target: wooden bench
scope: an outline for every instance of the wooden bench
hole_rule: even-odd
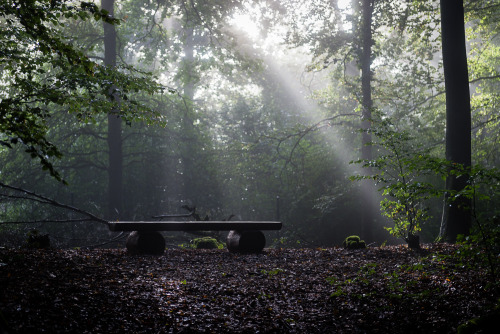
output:
[[[127,250],[132,254],[148,254],[159,255],[163,254],[165,247],[165,240],[159,231],[230,231],[227,237],[226,242],[228,250],[232,252],[251,253],[258,253],[262,251],[265,246],[266,242],[263,230],[280,230],[282,227],[282,223],[277,221],[117,221],[115,222],[109,222],[108,226],[111,231],[131,231],[126,244]]]

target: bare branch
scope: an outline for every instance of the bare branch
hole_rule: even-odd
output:
[[[500,75],[496,75],[494,76],[490,76],[480,77],[469,81],[469,85],[471,83],[474,83],[478,81],[493,79],[497,79],[500,78]]]
[[[87,221],[95,221],[107,224],[108,221],[96,216],[93,214],[86,211],[73,206],[62,203],[55,200],[28,190],[13,186],[8,185],[0,182],[0,187],[18,192],[25,194],[24,199],[38,202],[43,204],[47,204],[53,206],[69,210],[80,214],[87,217]],[[11,196],[16,198],[20,198],[22,197],[16,196]]]
[[[281,138],[266,136],[266,137],[279,141],[276,148],[277,154],[281,158],[281,145],[288,140],[292,138],[296,138],[295,142],[292,147],[292,148],[287,157],[283,157],[285,160],[285,165],[283,169],[285,169],[289,164],[293,165],[292,160],[294,154],[303,138],[311,133],[327,127],[332,127],[333,125],[337,125],[344,124],[344,122],[332,123],[332,121],[342,117],[360,117],[360,115],[355,113],[348,113],[344,114],[340,114],[327,118],[323,119],[316,123],[304,129],[298,131],[294,133],[289,134]]]

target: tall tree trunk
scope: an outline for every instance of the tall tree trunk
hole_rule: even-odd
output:
[[[469,87],[465,38],[463,0],[440,0],[441,13],[442,47],[446,96],[446,157],[450,162],[461,164],[467,167],[471,166],[471,117]],[[470,209],[471,201],[464,198],[459,199],[444,205],[440,235],[445,241],[455,242],[458,234],[468,234],[471,223],[471,214]],[[467,184],[467,177],[448,176],[446,182],[446,188],[451,191],[461,191]]]
[[[183,124],[183,133],[182,135],[184,140],[182,153],[183,169],[183,193],[186,199],[191,200],[195,206],[197,201],[196,186],[194,180],[196,173],[194,169],[195,150],[193,149],[196,144],[195,135],[193,127],[193,114],[195,87],[194,69],[194,31],[190,21],[187,20],[184,30],[185,35],[184,46],[184,52],[183,69],[184,73],[183,94],[186,101],[184,111]]]
[[[123,212],[123,191],[122,187],[123,171],[122,134],[122,121],[118,114],[119,110],[113,110],[108,113],[108,136],[107,140],[109,153],[108,178],[108,219],[115,220],[122,218]],[[104,44],[105,48],[104,65],[115,68],[117,55],[116,40],[117,39],[115,27],[116,26],[103,22],[104,34]],[[102,0],[102,8],[108,11],[109,15],[114,16],[114,0]],[[118,96],[112,92],[114,88],[111,88],[110,95],[110,99],[117,102]]]
[[[371,61],[372,63],[372,46],[373,42],[372,35],[372,26],[373,0],[363,0],[361,9],[362,13],[362,20],[361,33],[362,47],[360,56],[362,96],[362,126],[364,130],[368,130],[371,126],[370,121],[372,114],[372,107],[373,107],[371,86],[372,80]],[[375,210],[371,196],[376,193],[373,186],[369,180],[364,180],[361,187],[363,203],[362,216],[362,230],[363,238],[369,242],[373,240],[374,218]],[[372,160],[372,148],[368,144],[372,141],[371,136],[367,131],[363,131],[362,138],[361,159]]]

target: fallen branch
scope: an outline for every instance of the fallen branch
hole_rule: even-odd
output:
[[[29,222],[27,221],[21,222],[1,222],[0,224],[20,224],[46,222],[64,222],[87,221],[94,221],[107,224],[109,222],[91,213],[73,206],[62,203],[55,200],[28,190],[21,188],[5,184],[0,181],[0,187],[24,194],[20,196],[18,195],[2,195],[4,196],[18,199],[22,199],[34,201],[43,204],[45,204],[65,209],[82,215],[88,217],[85,219],[51,220],[33,221]]]
[[[55,223],[69,223],[88,222],[95,221],[95,219],[85,218],[81,218],[83,219],[44,219],[40,220],[24,221],[6,221],[0,222],[0,225],[6,225],[10,224],[14,225],[19,224],[34,224]]]

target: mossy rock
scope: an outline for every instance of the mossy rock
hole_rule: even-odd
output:
[[[354,235],[347,237],[343,242],[343,247],[347,249],[361,249],[366,248],[366,244],[365,241],[361,240],[359,236]]]
[[[219,243],[215,238],[211,237],[203,237],[201,238],[197,238],[193,240],[193,242],[194,248],[199,249],[218,249],[220,248]]]

